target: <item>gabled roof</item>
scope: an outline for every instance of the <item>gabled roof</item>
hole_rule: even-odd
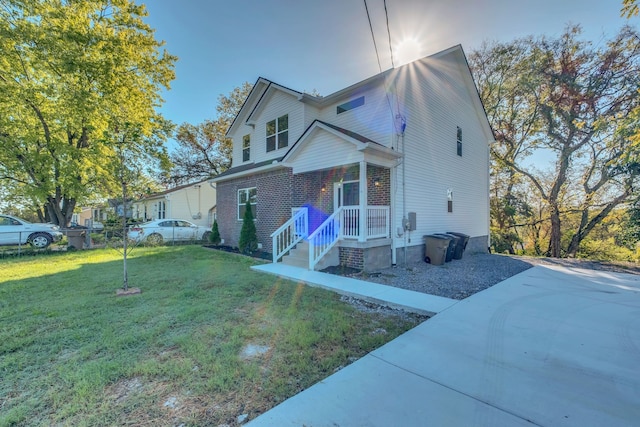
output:
[[[273,91],[279,90],[294,96],[301,102],[320,108],[339,101],[343,98],[350,97],[362,89],[377,84],[379,80],[384,80],[393,73],[405,67],[409,67],[412,63],[408,63],[394,69],[387,70],[326,96],[315,96],[294,90],[262,77],[258,78],[253,88],[228,130],[227,136],[241,123],[251,124],[251,118],[256,114]],[[493,132],[487,119],[485,110],[480,97],[465,54],[461,45],[459,44],[421,59],[416,59],[413,63],[428,59],[435,59],[451,55],[462,65],[464,79],[479,114],[478,118],[482,123],[488,140],[493,140]]]
[[[372,151],[384,157],[391,158],[401,157],[401,154],[379,143],[357,133],[331,124],[320,120],[314,120],[287,152],[282,159],[282,163],[286,164],[301,150],[302,150],[307,141],[311,140],[314,133],[319,130],[323,130],[333,134],[344,140],[353,144],[355,149],[361,151]]]
[[[250,124],[252,118],[260,109],[273,91],[281,91],[297,98],[301,102],[318,103],[322,98],[294,90],[283,85],[281,85],[265,78],[259,77],[233,121],[226,133],[228,136],[240,123]]]

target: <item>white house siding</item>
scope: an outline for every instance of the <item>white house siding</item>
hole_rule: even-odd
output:
[[[295,174],[324,169],[360,162],[364,157],[362,153],[356,150],[354,145],[335,135],[322,129],[318,129],[311,135],[309,140],[304,141],[305,145],[292,160],[288,165],[292,167]]]
[[[361,88],[351,96],[346,97],[335,103],[322,109],[320,113],[320,119],[337,126],[357,133],[383,145],[390,146],[392,141],[393,131],[392,113],[389,105],[395,106],[395,97],[390,94],[388,98],[384,87],[380,86],[373,87]],[[337,115],[337,106],[364,95],[365,99],[364,105],[354,108]]]
[[[317,120],[320,116],[320,110],[317,108],[307,104],[303,104],[304,112],[304,128],[305,130],[312,124],[314,120]]]
[[[457,231],[473,236],[488,236],[489,213],[488,202],[489,182],[488,159],[488,143],[473,102],[457,63],[446,57],[439,59],[430,59],[409,65],[399,70],[397,77],[398,92],[405,93],[400,102],[407,107],[403,112],[406,117],[407,123],[405,135],[406,212],[417,212],[417,229],[407,235],[407,246],[423,245],[423,235],[436,232]],[[402,192],[402,165],[396,168],[395,198],[396,202],[394,231],[400,224],[403,215]],[[456,135],[457,126],[462,127],[462,156],[457,156]],[[447,195],[450,188],[453,192],[453,212],[447,212]],[[396,240],[396,248],[404,245],[404,237]],[[416,79],[419,74],[422,78]]]
[[[304,110],[305,106],[294,96],[274,88],[261,102],[257,116],[253,118],[255,128],[242,124],[233,136],[233,167],[248,163],[257,163],[282,157],[296,140],[301,136],[306,127],[306,122]],[[266,123],[287,114],[289,127],[288,146],[270,152],[266,152]],[[245,134],[251,134],[250,162],[242,162],[242,139]]]
[[[212,226],[212,218],[209,214],[209,211],[216,206],[216,189],[212,187],[206,181],[201,183],[195,184],[166,193],[158,197],[153,197],[135,202],[133,205],[133,216],[143,220],[146,205],[147,218],[158,219],[157,205],[161,201],[166,202],[166,218],[175,218],[187,220],[198,225],[208,227]]]

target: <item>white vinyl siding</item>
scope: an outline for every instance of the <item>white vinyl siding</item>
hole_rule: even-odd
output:
[[[364,159],[362,152],[355,150],[355,145],[324,130],[316,130],[309,140],[305,141],[305,146],[300,152],[292,161],[292,165],[295,173],[300,173],[345,165],[356,163]]]
[[[389,105],[395,106],[395,97],[390,94],[388,100],[386,92],[382,86],[376,86],[365,91],[361,91],[342,98],[335,103],[322,109],[321,114],[321,120],[325,121],[339,127],[352,131],[383,145],[390,146],[393,140],[394,133],[392,118],[395,114],[391,112]],[[337,114],[337,107],[360,97],[364,97],[364,104],[356,108],[351,109],[340,114]]]
[[[301,135],[305,128],[304,105],[298,101],[296,97],[278,90],[274,90],[267,98],[262,100],[264,104],[259,110],[257,116],[253,118],[255,127],[245,125],[241,126],[234,136],[234,146],[233,158],[239,161],[233,161],[233,167],[242,164],[242,136],[250,132],[251,142],[251,161],[257,163],[282,157]],[[276,146],[275,150],[267,152],[266,127],[268,122],[286,115],[288,116],[288,145],[280,148]]]
[[[406,106],[407,125],[405,134],[406,190],[406,212],[417,212],[417,230],[411,233],[411,245],[422,245],[422,235],[436,232],[455,231],[475,236],[488,235],[489,212],[488,205],[489,182],[488,157],[488,141],[478,118],[476,109],[456,62],[446,57],[427,61],[422,71],[431,78],[410,81],[403,79],[402,72],[396,83],[399,88],[406,89],[406,95],[402,101]],[[396,196],[395,223],[393,229],[399,226],[402,215],[402,194],[400,190]],[[456,131],[458,126],[463,129],[464,137],[463,155],[458,157],[456,149]],[[402,165],[396,169],[397,188],[402,189]],[[448,189],[454,193],[452,213],[448,213]]]

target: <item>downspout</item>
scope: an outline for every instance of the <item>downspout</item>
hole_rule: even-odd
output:
[[[402,145],[402,192],[403,206],[402,211],[403,244],[404,246],[403,250],[404,256],[404,265],[406,269],[407,263],[407,233],[408,229],[407,224],[406,201],[406,167],[405,138],[406,120],[399,113],[396,117],[401,120],[400,127],[400,134]]]
[[[407,263],[407,228],[406,199],[406,159],[405,146],[404,129],[404,125],[401,136],[402,146],[402,186],[403,212],[402,215],[403,241],[404,265],[406,269]]]

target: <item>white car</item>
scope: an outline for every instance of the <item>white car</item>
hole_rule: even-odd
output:
[[[211,230],[206,227],[196,225],[188,221],[177,219],[159,219],[128,228],[128,238],[139,242],[144,240],[150,243],[156,244],[160,244],[166,241],[185,241],[208,240]]]
[[[0,245],[16,245],[29,243],[35,248],[42,249],[48,247],[51,243],[60,241],[63,235],[59,230],[58,226],[53,224],[33,223],[8,215],[0,214]]]

